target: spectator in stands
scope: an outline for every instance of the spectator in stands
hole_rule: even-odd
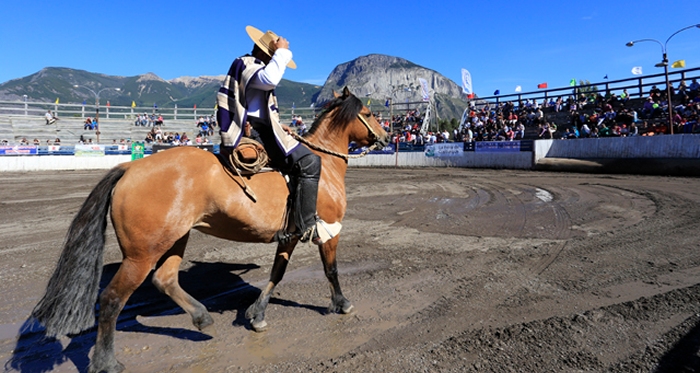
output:
[[[700,90],[700,83],[697,82],[697,79],[693,79],[689,87],[689,99],[693,99],[699,96]]]
[[[23,137],[20,142],[20,145],[29,145],[29,142],[26,137]],[[38,140],[37,141],[38,143]]]
[[[163,126],[164,124],[163,118],[162,115],[158,115],[158,116],[155,120],[155,124],[159,126]]]
[[[54,141],[54,145],[60,145],[61,143],[61,142],[60,138],[56,138]]]
[[[94,126],[93,121],[91,117],[87,117],[84,123],[84,130],[93,130],[94,128]]]
[[[192,145],[192,142],[184,131],[183,134],[181,136],[180,141],[181,145]]]
[[[58,119],[52,112],[51,110],[48,110],[45,115],[46,125],[54,124]]]

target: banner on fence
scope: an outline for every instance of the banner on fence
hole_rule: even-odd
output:
[[[133,142],[131,146],[131,159],[132,161],[143,158],[144,156],[145,145],[141,142]]]
[[[468,142],[464,142],[464,151],[484,152],[493,153],[506,153],[511,152],[532,151],[533,147],[533,140],[523,140],[521,141],[490,141]]]
[[[442,157],[459,156],[464,152],[464,147],[462,143],[458,142],[456,143],[446,143],[430,144],[425,146],[424,154],[428,157]]]
[[[154,154],[158,152],[163,151],[170,149],[176,148],[179,147],[174,145],[158,144],[154,144],[152,147],[152,153]],[[212,144],[208,144],[206,145],[195,145],[189,146],[188,144],[188,147],[194,147],[207,151],[211,153],[214,153],[214,145]]]
[[[38,154],[38,147],[34,146],[21,146],[0,146],[0,155],[34,155]]]
[[[374,150],[370,152],[368,153],[370,154],[394,154],[395,152],[395,144],[388,144],[388,145],[383,148],[384,149]],[[349,154],[359,154],[363,152],[366,148],[367,147],[364,147],[360,148],[350,148],[349,150]]]
[[[75,156],[94,157],[105,156],[105,149],[103,145],[75,145],[74,150],[75,148]]]

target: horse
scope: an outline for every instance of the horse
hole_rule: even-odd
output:
[[[117,318],[130,296],[154,269],[152,282],[159,291],[165,294],[190,315],[194,326],[201,330],[214,322],[204,306],[181,288],[178,282],[178,272],[191,230],[238,242],[273,243],[276,232],[286,225],[289,190],[283,174],[272,172],[243,176],[233,174],[215,154],[193,147],[177,147],[128,163],[121,164],[110,170],[91,192],[77,213],[68,230],[62,252],[42,298],[32,312],[32,317],[46,328],[46,335],[52,337],[76,334],[95,326],[95,302],[99,301],[96,341],[88,372],[121,372],[125,367],[116,359],[114,342]],[[369,109],[345,87],[341,95],[335,94],[306,136],[298,138],[322,158],[322,170],[318,188],[317,211],[319,218],[329,223],[341,222],[346,211],[345,176],[348,165],[348,144],[352,141],[361,146],[382,147],[388,143],[388,136]],[[257,299],[246,311],[246,317],[255,331],[264,331],[268,326],[264,319],[265,311],[273,291],[282,279],[298,238],[278,244],[268,283]],[[330,312],[346,314],[353,312],[353,304],[343,295],[338,279],[336,252],[339,239],[338,235],[319,246],[320,255],[331,290]],[[103,266],[103,255],[108,212],[111,219],[122,255],[122,261],[115,275],[97,298]],[[245,184],[258,195],[256,200],[245,192]]]

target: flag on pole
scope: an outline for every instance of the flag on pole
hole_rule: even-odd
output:
[[[500,94],[500,89],[499,91],[498,89],[494,91],[494,96],[496,96]]]
[[[390,106],[388,98],[385,102],[384,106],[388,108]]]
[[[134,108],[136,107],[135,101],[132,101],[131,107]]]
[[[59,104],[59,99],[58,97],[55,101],[55,104]]]
[[[475,93],[471,93],[467,95],[468,100],[469,99],[473,99],[475,95],[473,94]]]
[[[367,103],[368,107],[371,103],[371,99],[368,99]]]
[[[686,66],[685,61],[686,60],[680,60],[673,62],[671,66],[673,68],[683,68]]]
[[[576,79],[571,79],[569,83],[570,86],[576,86]]]
[[[515,92],[521,92],[522,90],[522,88],[519,84],[517,87],[516,85]]]
[[[634,66],[631,71],[633,75],[642,75],[642,67],[640,66]]]
[[[540,89],[544,89],[548,87],[548,84],[545,82],[543,83],[538,84],[537,88]]]
[[[471,76],[468,70],[462,68],[461,73],[462,71],[462,83],[463,93],[468,94],[472,94],[472,83]]]
[[[198,109],[197,108],[197,104],[194,104],[194,110]]]
[[[421,87],[422,96],[422,100],[427,102],[428,101],[430,100],[429,95],[429,88],[428,84],[426,80],[422,78],[419,78],[419,80]]]
[[[106,106],[109,107],[110,107],[110,101],[107,101]]]
[[[608,79],[608,75],[606,74],[603,79],[607,80]]]

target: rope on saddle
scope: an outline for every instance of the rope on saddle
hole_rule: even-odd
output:
[[[256,141],[246,137],[242,137],[238,145],[231,153],[230,158],[231,162],[235,167],[250,173],[257,173],[268,163],[269,157],[263,146]]]
[[[256,141],[246,137],[242,137],[237,147],[232,150],[228,157],[231,167],[242,181],[245,193],[255,202],[257,202],[257,198],[253,190],[247,184],[244,177],[241,174],[241,170],[251,174],[259,172],[269,161],[269,157],[263,146]]]

